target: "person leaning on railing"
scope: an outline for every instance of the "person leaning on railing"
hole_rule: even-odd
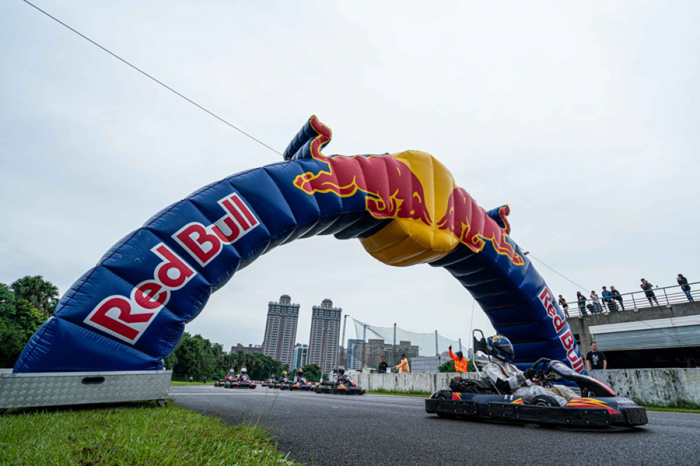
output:
[[[614,286],[611,286],[611,290],[612,298],[618,302],[618,305],[623,312],[625,310],[622,296],[621,295],[615,288]]]
[[[587,300],[585,296],[579,291],[577,291],[577,301],[581,315],[582,316],[587,316],[588,314],[586,310],[586,304]]]
[[[612,292],[607,290],[608,289],[604,286],[603,285],[602,297],[604,302],[608,309],[608,312],[616,312],[617,310],[615,303],[612,297]]]
[[[691,288],[688,284],[688,280],[681,274],[678,274],[677,281],[681,288],[684,292],[689,302],[694,302],[694,298],[692,296],[691,292]]]
[[[562,309],[565,315],[566,319],[569,319],[568,309],[568,305],[566,301],[561,294],[560,296],[559,294],[559,298],[558,302]]]

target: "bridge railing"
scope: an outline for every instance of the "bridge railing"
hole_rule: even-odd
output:
[[[575,318],[587,315],[628,311],[632,311],[636,312],[644,308],[649,308],[658,306],[669,307],[674,304],[686,303],[690,301],[689,297],[683,289],[681,285],[676,285],[665,287],[654,287],[651,291],[656,299],[647,296],[646,291],[641,291],[621,294],[617,299],[613,299],[611,303],[605,301],[600,293],[598,293],[600,307],[597,309],[590,297],[590,293],[584,294],[585,300],[585,313],[581,313],[580,304],[576,301],[567,301],[569,318]],[[687,284],[691,287],[690,294],[692,299],[700,301],[700,281]]]

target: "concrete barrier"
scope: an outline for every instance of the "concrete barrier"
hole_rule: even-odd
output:
[[[435,391],[449,388],[450,379],[460,374],[464,377],[475,378],[477,377],[475,373],[462,374],[452,373],[438,373],[382,374],[374,373],[372,374],[359,374],[355,377],[355,381],[367,391],[375,391],[380,390],[398,392],[424,392],[431,393]]]
[[[663,406],[676,404],[683,401],[700,404],[700,369],[687,369],[670,368],[666,369],[628,369],[597,371],[592,371],[591,375],[612,388],[619,396],[638,399],[647,404],[653,404]],[[457,375],[476,379],[476,373],[461,374],[451,373],[414,373],[410,374],[358,374],[355,381],[368,391],[419,392],[431,393],[438,390],[448,389],[451,378]]]
[[[638,399],[644,403],[664,406],[671,405],[684,401],[700,404],[700,369],[665,368],[667,369],[627,369],[590,371],[592,376],[609,386],[620,396]]]

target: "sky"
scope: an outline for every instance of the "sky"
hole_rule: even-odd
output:
[[[673,285],[678,273],[700,282],[695,235],[700,226],[699,142],[700,133],[700,3],[693,1],[520,2],[142,1],[113,2],[36,0],[36,5],[280,152],[313,113],[334,131],[326,154],[384,153],[415,149],[431,153],[452,171],[455,178],[486,210],[509,203],[513,239],[526,251],[581,286],[575,285],[534,261],[554,293],[573,300],[575,293],[613,285],[622,292],[637,291],[642,277],[659,286]],[[203,186],[240,171],[280,161],[281,156],[228,127],[18,0],[0,2],[0,282],[9,283],[24,275],[42,275],[64,292],[112,246],[158,211]],[[268,302],[288,293],[301,306],[297,341],[308,343],[312,307],[328,297],[354,319],[381,326],[398,326],[414,332],[438,332],[452,339],[468,337],[474,300],[446,271],[425,266],[392,269],[367,255],[358,241],[318,237],[297,241],[260,258],[217,292],[187,330],[228,346],[262,343]],[[473,326],[491,332],[491,326],[477,304]],[[350,324],[345,338],[355,337]]]

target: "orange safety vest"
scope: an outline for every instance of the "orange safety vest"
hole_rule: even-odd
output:
[[[402,359],[401,363],[393,368],[398,369],[400,374],[406,374],[410,373],[408,362],[406,359]]]
[[[455,367],[456,372],[463,373],[469,372],[468,371],[468,360],[463,357],[460,361],[459,358],[451,351],[453,350],[449,350],[449,354],[453,361],[454,361]]]

